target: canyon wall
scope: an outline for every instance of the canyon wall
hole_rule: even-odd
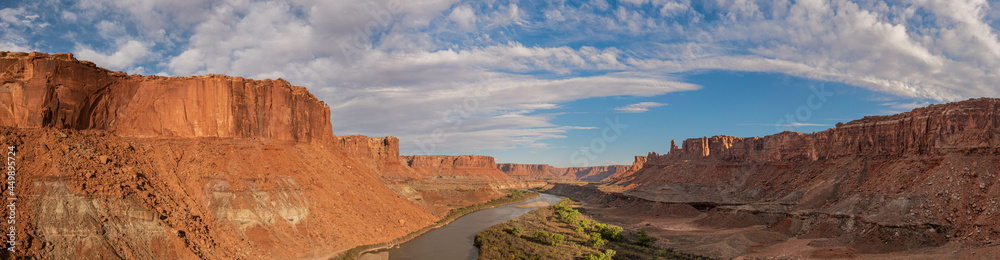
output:
[[[791,236],[831,239],[829,243],[865,253],[895,251],[940,245],[948,241],[978,245],[997,243],[995,234],[1000,234],[1000,211],[994,205],[1000,193],[997,177],[1000,159],[1000,99],[982,98],[915,109],[910,112],[887,116],[872,116],[846,123],[838,123],[834,128],[814,133],[785,132],[763,137],[714,136],[683,140],[681,147],[671,142],[670,152],[662,155],[650,153],[640,171],[613,176],[608,190],[622,190],[623,195],[654,202],[688,204],[707,211],[708,216],[697,223],[708,226],[733,227],[764,225],[771,230]]]
[[[457,156],[434,156],[412,155],[401,157],[409,166],[423,175],[432,178],[474,178],[501,181],[509,180],[509,177],[504,174],[496,168],[496,164],[494,158],[489,156],[465,155]]]
[[[611,176],[625,174],[633,167],[628,165],[610,165],[608,166],[576,167],[572,167],[566,168],[564,173],[561,175],[577,180],[591,182],[599,182]]]
[[[126,136],[171,137],[237,137],[306,142],[330,138],[332,133],[328,106],[301,87],[292,86],[284,80],[255,80],[217,75],[189,77],[166,77],[129,75],[96,67],[93,63],[77,60],[70,54],[16,53],[0,52],[0,82],[0,126],[27,128],[50,127],[69,129],[99,129]]]
[[[749,138],[725,136],[694,138],[683,141],[682,148],[674,148],[667,154],[670,158],[685,159],[709,158],[738,161],[814,161],[849,156],[879,157],[917,155],[977,149],[991,149],[1000,146],[1000,116],[997,112],[1000,107],[1000,100],[988,98],[981,98],[955,103],[918,108],[910,112],[887,116],[870,116],[844,124],[839,122],[835,128],[811,134],[805,134],[789,131],[770,136]]]
[[[326,258],[351,247],[393,240],[435,222],[450,209],[496,198],[504,194],[488,181],[451,184],[399,184],[395,181],[424,177],[399,158],[397,138],[333,137],[328,107],[305,90],[281,80],[255,80],[215,75],[191,77],[139,76],[105,70],[68,54],[0,53],[0,145],[16,147],[18,206],[16,211],[18,251],[0,250],[0,258],[70,259],[85,256],[104,259],[211,259]],[[487,178],[502,176],[491,159],[469,165],[492,171]],[[472,175],[467,168],[453,167],[452,173]]]
[[[518,179],[543,180],[560,181],[576,181],[599,182],[613,176],[618,176],[636,171],[642,167],[642,163],[635,163],[631,166],[627,165],[618,165],[578,167],[559,168],[544,164],[524,164],[502,163],[497,165],[497,168],[509,176]],[[642,158],[644,163],[645,157]]]
[[[495,166],[507,175],[519,179],[537,179],[541,180],[552,179],[558,179],[565,173],[565,169],[557,168],[544,164],[524,164],[502,163]]]

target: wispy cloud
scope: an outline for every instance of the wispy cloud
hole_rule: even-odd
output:
[[[807,123],[793,122],[795,123],[783,124],[767,124],[751,123],[747,123],[737,124],[740,125],[747,125],[766,126],[787,127],[828,127],[833,126],[829,124]]]
[[[299,1],[229,1],[222,3],[195,1],[129,1],[93,0],[64,5],[42,5],[30,0],[0,10],[0,48],[8,50],[75,51],[79,57],[113,69],[152,74],[184,75],[217,73],[259,78],[282,78],[303,86],[331,105],[334,128],[338,134],[400,135],[404,149],[417,147],[408,141],[432,138],[437,130],[453,141],[439,143],[439,150],[488,149],[543,145],[546,139],[559,138],[579,128],[553,123],[558,115],[583,111],[565,111],[564,103],[596,97],[627,96],[649,97],[701,88],[678,79],[687,73],[711,70],[769,72],[850,84],[901,97],[945,102],[980,96],[1000,96],[1000,43],[994,26],[1000,18],[990,2],[938,0],[892,2],[872,1],[706,1],[693,8],[689,1],[660,0],[590,1],[567,3],[559,1],[476,1],[440,0],[419,2],[389,0]],[[613,109],[618,112],[641,113],[666,104],[643,102]],[[885,104],[891,110],[906,110],[924,103]],[[782,127],[827,126],[823,124],[793,123]],[[94,31],[94,35],[75,34],[81,31]],[[69,46],[50,47],[69,40]]]
[[[668,105],[664,103],[650,102],[639,102],[641,103],[632,104],[622,107],[618,107],[613,110],[626,113],[639,113],[648,112],[650,108],[664,106]]]

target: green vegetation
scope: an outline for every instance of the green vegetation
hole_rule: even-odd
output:
[[[462,216],[476,211],[514,203],[522,202],[539,196],[538,192],[515,189],[509,189],[507,195],[487,202],[450,210],[448,214],[443,218],[435,223],[413,232],[403,237],[398,238],[388,242],[358,246],[350,249],[331,259],[336,260],[344,260],[357,259],[362,254],[366,252],[373,251],[406,242],[435,228],[441,227]],[[517,231],[511,228],[511,235],[515,232],[519,235],[524,229],[516,226]]]
[[[655,247],[656,238],[649,236],[645,230],[628,231],[618,226],[601,223],[588,218],[571,207],[572,201],[567,198],[556,204],[548,207],[535,210],[512,220],[491,227],[476,235],[476,244],[480,249],[480,259],[611,259],[615,257],[622,259],[704,259],[701,257]],[[514,229],[520,230],[515,235]]]
[[[510,228],[510,234],[515,235],[513,236],[518,236],[522,233],[524,229],[521,227],[517,226]]]
[[[584,259],[589,260],[611,260],[616,253],[615,251],[610,249],[606,249],[605,252],[599,253],[595,255],[589,255]]]

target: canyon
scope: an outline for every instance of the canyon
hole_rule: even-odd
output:
[[[544,178],[511,178],[490,156],[400,156],[396,137],[334,136],[328,106],[304,89],[282,80],[258,80],[218,75],[179,77],[141,76],[107,70],[68,54],[0,52],[0,144],[16,147],[18,202],[16,214],[17,251],[0,253],[5,258],[65,259],[85,255],[101,258],[184,259],[324,258],[356,246],[389,241],[434,223],[453,209],[502,197],[506,189],[544,186]]]
[[[17,147],[17,252],[0,251],[2,257],[62,259],[83,255],[99,258],[192,259],[325,258],[359,245],[390,241],[435,223],[454,209],[502,197],[507,189],[537,187],[584,202],[583,213],[661,237],[659,245],[695,254],[723,258],[754,257],[893,257],[922,256],[957,258],[995,254],[1000,232],[996,198],[1000,195],[1000,99],[983,98],[925,107],[896,115],[864,117],[815,133],[784,132],[762,137],[712,136],[664,143],[665,152],[636,156],[631,165],[556,168],[550,165],[503,163],[484,155],[401,155],[398,137],[334,136],[329,106],[302,88],[280,79],[258,80],[220,75],[180,77],[142,76],[107,70],[68,54],[0,52],[0,145]]]
[[[870,116],[815,133],[784,132],[762,137],[715,136],[687,139],[679,146],[672,141],[667,154],[649,153],[640,170],[609,177],[608,182],[598,185],[556,185],[550,191],[591,202],[595,206],[590,213],[601,214],[638,228],[645,228],[667,241],[663,245],[719,258],[780,256],[798,258],[905,256],[913,252],[947,258],[962,258],[994,254],[998,236],[997,197],[1000,193],[997,177],[1000,161],[1000,99],[981,98],[914,109],[910,112],[887,116]]]

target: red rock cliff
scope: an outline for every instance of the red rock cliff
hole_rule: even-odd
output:
[[[995,155],[1000,154],[1000,99],[981,98],[915,109],[910,112],[886,116],[870,116],[815,133],[784,132],[769,136],[748,138],[724,136],[704,137],[685,140],[682,147],[672,145],[670,153],[663,155],[651,154],[638,172],[616,180],[616,184],[628,188],[628,194],[655,201],[704,205],[742,205],[746,207],[720,211],[704,223],[713,224],[712,219],[730,219],[719,223],[739,222],[724,214],[733,210],[742,211],[757,205],[788,205],[786,210],[767,209],[769,216],[788,216],[773,219],[785,224],[806,221],[839,227],[831,236],[847,234],[841,242],[855,246],[864,252],[882,252],[940,244],[947,239],[991,244],[1000,229],[1000,209],[981,206],[994,204],[993,199],[1000,195],[996,180],[1000,162]],[[851,220],[870,226],[867,233],[852,230],[835,216],[849,216]],[[812,232],[812,224],[788,229],[792,236]],[[899,239],[879,237],[885,229],[901,235]],[[808,214],[809,220],[803,220],[793,214]],[[751,218],[738,220],[754,223]]]
[[[685,140],[680,149],[672,149],[667,158],[687,159],[708,158],[743,161],[760,161],[817,160],[849,156],[901,156],[909,154],[925,154],[956,150],[966,150],[984,148],[994,148],[1000,145],[1000,99],[983,98],[943,105],[934,105],[891,116],[871,116],[844,124],[838,124],[836,128],[810,134],[785,132],[769,136],[748,138],[725,136],[704,137]]]
[[[466,155],[456,156],[433,156],[411,155],[409,156],[401,156],[408,166],[419,172],[424,176],[433,177],[470,178],[474,178],[494,180],[507,180],[509,178],[497,169],[494,158],[489,156]]]
[[[2,52],[0,56],[0,79],[4,82],[0,89],[0,126],[35,128],[45,126],[73,129],[100,129],[127,136],[208,137],[230,137],[263,138],[292,141],[308,141],[328,139],[332,136],[329,107],[302,87],[293,86],[283,80],[255,80],[217,75],[186,77],[139,76],[105,70],[89,62],[76,60],[71,54],[14,53]]]
[[[570,167],[565,169],[565,173],[562,175],[581,181],[596,182],[601,181],[611,176],[628,172],[632,166],[626,165],[610,165],[606,166],[578,167]]]
[[[507,175],[515,178],[524,179],[553,179],[561,177],[565,173],[565,169],[557,168],[544,164],[522,164],[504,163],[502,164],[497,164],[496,167]]]
[[[579,167],[559,168],[544,164],[525,164],[503,163],[496,165],[498,169],[511,177],[520,179],[541,180],[554,180],[558,179],[586,181],[591,182],[598,182],[612,176],[619,175],[629,172],[633,167],[625,165],[594,166],[588,167]],[[642,167],[640,163],[639,168],[634,168],[637,170]]]

